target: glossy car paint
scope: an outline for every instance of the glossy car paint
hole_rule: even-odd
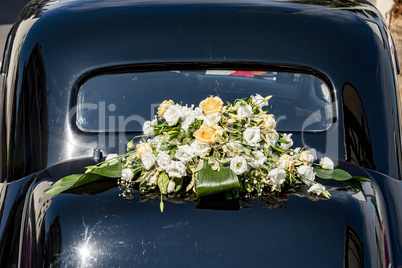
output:
[[[399,97],[395,90],[396,64],[391,41],[383,20],[373,6],[347,1],[224,1],[218,4],[206,1],[39,1],[31,2],[21,13],[10,34],[2,69],[5,78],[0,100],[1,143],[0,226],[0,265],[5,267],[20,266],[114,266],[130,267],[136,265],[191,266],[246,265],[280,267],[308,266],[313,267],[402,267],[402,190],[400,170],[400,126],[398,105]],[[370,177],[371,183],[364,183],[361,190],[353,190],[345,184],[330,183],[332,199],[316,201],[290,194],[281,201],[230,202],[222,209],[223,200],[194,202],[181,200],[181,204],[166,202],[165,213],[159,213],[159,199],[139,203],[140,195],[131,200],[119,198],[119,189],[93,195],[63,194],[55,197],[44,195],[43,191],[49,184],[66,175],[82,172],[83,167],[90,165],[93,148],[100,148],[104,154],[125,151],[124,141],[132,138],[135,133],[84,133],[76,127],[73,114],[78,88],[87,78],[103,73],[127,71],[168,69],[173,66],[191,69],[195,68],[273,70],[297,71],[313,74],[326,81],[331,88],[336,118],[328,131],[313,133],[293,133],[295,144],[315,147],[320,154],[339,160],[339,165],[353,174]]]

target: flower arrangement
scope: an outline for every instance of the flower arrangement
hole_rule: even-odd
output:
[[[322,158],[319,164],[315,164],[315,151],[304,148],[293,148],[292,134],[279,133],[275,130],[276,124],[273,114],[269,114],[264,108],[272,96],[263,97],[257,94],[247,99],[237,99],[233,104],[228,102],[226,106],[218,96],[211,96],[200,102],[199,107],[176,104],[171,100],[162,102],[154,119],[143,124],[144,136],[150,137],[135,146],[134,139],[127,144],[127,154],[120,156],[113,154],[108,155],[105,161],[95,166],[87,167],[85,174],[75,174],[63,178],[47,189],[44,193],[57,194],[72,188],[86,184],[104,177],[117,177],[119,186],[123,189],[123,196],[135,189],[146,191],[159,191],[161,195],[183,191],[194,192],[198,197],[223,192],[232,197],[238,197],[240,192],[259,193],[266,191],[281,192],[284,187],[302,184],[309,186],[309,193],[326,198],[330,198],[330,194],[323,185],[315,181],[316,177],[324,179],[346,180],[351,179],[368,180],[360,177],[353,177],[345,171],[334,168],[334,163],[327,157]],[[163,211],[163,203],[161,197],[161,211]]]

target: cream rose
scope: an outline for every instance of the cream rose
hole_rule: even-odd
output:
[[[304,165],[310,165],[311,161],[313,161],[314,158],[312,154],[309,150],[305,150],[300,154],[299,159],[302,163],[303,162]]]
[[[168,100],[170,101],[164,100],[159,107],[157,113],[159,117],[159,118],[164,119],[164,114],[171,105],[175,105],[174,104],[173,100]]]
[[[276,120],[275,122],[274,116],[273,114],[269,114],[267,115],[263,115],[264,120],[263,123],[263,127],[267,129],[273,129],[271,130],[275,129],[276,125]]]
[[[217,139],[217,133],[213,127],[211,126],[206,125],[202,125],[199,130],[197,130],[194,134],[194,136],[198,142],[206,144],[210,144],[214,143]]]
[[[289,168],[287,169],[291,172],[293,172],[294,168],[294,161],[291,156],[284,154],[279,158],[278,165],[283,168]]]
[[[205,115],[216,113],[221,113],[223,106],[223,101],[218,97],[212,97],[211,95],[211,97],[204,99],[206,100],[201,101],[199,105],[202,110],[204,111]]]
[[[137,143],[136,150],[138,158],[140,158],[141,159],[143,154],[144,154],[145,151],[151,152],[152,154],[152,148],[150,144],[151,143],[146,143],[140,142],[138,145]]]

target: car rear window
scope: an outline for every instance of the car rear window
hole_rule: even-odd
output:
[[[165,100],[172,100],[176,103],[198,106],[201,101],[211,95],[218,96],[224,101],[234,102],[238,98],[248,98],[252,95],[259,94],[263,96],[273,95],[266,108],[268,112],[274,114],[277,122],[277,131],[322,131],[328,129],[331,125],[333,114],[331,107],[331,96],[329,88],[323,81],[316,77],[308,74],[283,72],[236,70],[173,70],[167,71],[137,72],[99,75],[86,80],[79,89],[77,98],[76,123],[79,129],[86,132],[141,132],[143,123],[147,120],[152,120],[156,114],[158,106]]]

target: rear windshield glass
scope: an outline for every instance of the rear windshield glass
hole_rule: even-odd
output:
[[[86,132],[141,132],[143,123],[154,118],[160,104],[165,100],[172,100],[176,103],[198,106],[202,100],[212,95],[220,97],[224,102],[228,101],[232,103],[238,98],[248,98],[252,95],[273,96],[265,108],[270,113],[274,114],[277,122],[277,131],[321,131],[329,128],[332,121],[332,116],[330,92],[326,84],[316,77],[306,74],[282,72],[217,70],[191,71],[165,71],[126,73],[101,75],[91,78],[83,83],[78,93],[77,104],[76,123],[79,129]]]

